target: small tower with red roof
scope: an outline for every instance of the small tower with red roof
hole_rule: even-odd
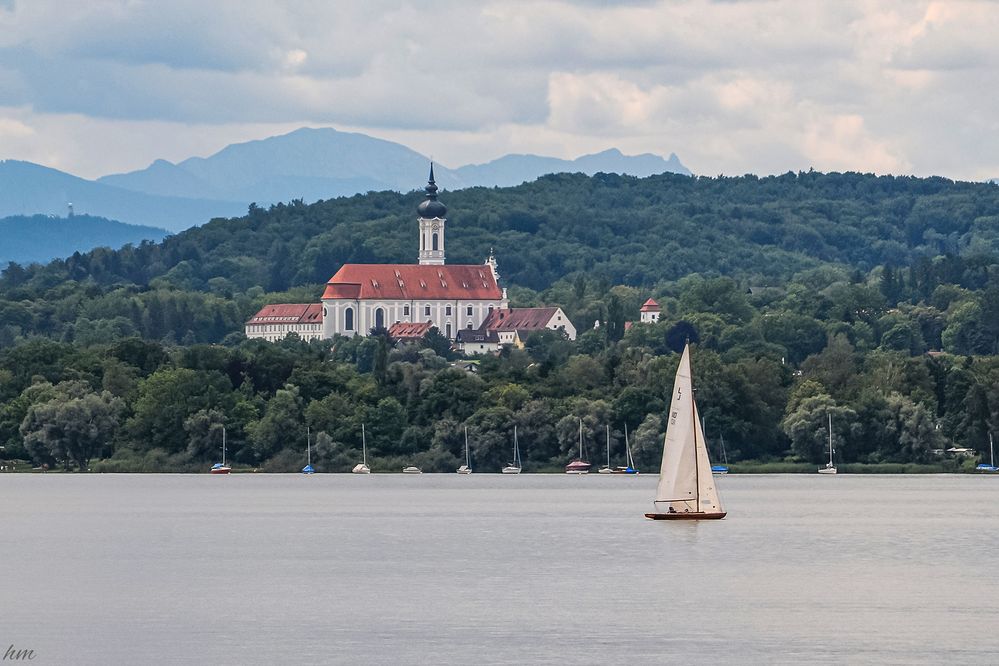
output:
[[[653,299],[649,298],[643,305],[640,310],[640,319],[641,323],[655,323],[659,321],[662,310],[661,306]]]

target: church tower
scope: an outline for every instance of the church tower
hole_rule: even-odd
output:
[[[434,180],[433,165],[431,162],[429,180],[425,190],[427,198],[418,207],[420,240],[419,265],[443,265],[445,261],[445,227],[447,207],[437,200],[437,187]]]

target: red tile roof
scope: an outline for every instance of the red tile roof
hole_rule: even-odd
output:
[[[344,264],[329,281],[322,299],[447,300],[486,300],[501,301],[503,292],[498,286],[489,265],[448,265]]]
[[[650,298],[642,305],[640,311],[644,312],[655,311],[661,311],[661,307],[654,299]]]
[[[396,322],[389,328],[388,333],[391,338],[398,340],[411,340],[422,339],[429,331],[433,324],[429,322],[419,322],[415,323],[403,322]]]
[[[248,324],[281,323],[322,323],[322,304],[271,304],[264,307],[246,322]]]
[[[481,328],[485,330],[538,330],[545,329],[558,310],[555,306],[546,308],[521,308],[499,309],[493,310],[484,321]]]

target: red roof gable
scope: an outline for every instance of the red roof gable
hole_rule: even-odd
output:
[[[489,265],[448,265],[344,264],[327,284],[322,299],[377,300],[486,300],[501,301],[503,292],[498,286]]]
[[[271,304],[264,307],[246,322],[248,324],[279,323],[322,323],[322,304]]]
[[[655,311],[661,311],[661,307],[654,299],[650,298],[643,304],[640,311],[644,312]]]
[[[419,322],[415,323],[403,322],[396,322],[389,328],[388,333],[391,338],[396,339],[421,339],[426,336],[433,324],[429,322]]]
[[[485,330],[538,330],[546,328],[559,309],[555,307],[547,308],[515,308],[494,310],[487,316],[481,328]]]

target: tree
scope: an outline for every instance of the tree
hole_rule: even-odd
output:
[[[75,398],[65,395],[30,407],[20,429],[26,446],[36,460],[41,461],[49,457],[68,466],[71,461],[82,471],[86,471],[92,458],[108,451],[118,428],[123,405],[122,400],[106,392],[100,394],[89,392]]]

